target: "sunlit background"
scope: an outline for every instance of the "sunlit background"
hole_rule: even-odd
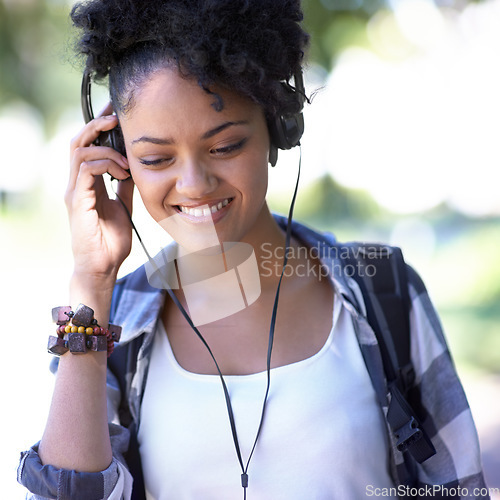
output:
[[[465,0],[303,0],[307,27],[313,37],[306,77],[307,92],[315,96],[305,112],[306,130],[302,143],[302,177],[295,218],[319,228],[335,232],[339,239],[380,240],[403,246],[407,260],[420,271],[438,308],[478,426],[488,486],[500,488],[500,140],[500,0],[473,2]],[[63,201],[68,165],[68,141],[83,126],[79,107],[80,65],[72,59],[71,38],[68,21],[69,2],[61,0],[0,0],[0,309],[3,327],[1,381],[3,385],[2,450],[0,457],[0,499],[18,499],[25,495],[14,479],[19,453],[41,437],[50,399],[52,378],[47,369],[49,355],[44,353],[47,336],[51,333],[50,308],[67,303],[67,285],[72,266],[68,228]],[[280,153],[279,165],[270,172],[270,202],[275,211],[287,212],[297,172],[299,151]],[[137,244],[122,271],[131,271],[145,260]],[[147,217],[137,198],[136,224],[147,232]]]

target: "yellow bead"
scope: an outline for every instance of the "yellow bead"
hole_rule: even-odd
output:
[[[71,333],[77,333],[78,331],[78,327],[76,326],[71,326]]]
[[[79,326],[78,329],[78,333],[85,333],[85,327],[81,326]]]
[[[64,331],[65,329],[65,333],[70,333],[71,331],[71,327],[72,329],[71,325],[66,325]]]
[[[92,335],[93,333],[93,328],[91,327],[87,327],[85,331],[87,335]]]

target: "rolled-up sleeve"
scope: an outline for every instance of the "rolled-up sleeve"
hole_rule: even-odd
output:
[[[128,431],[122,427],[114,424],[110,424],[111,441],[113,449],[113,459],[109,467],[103,471],[90,473],[64,469],[59,469],[50,465],[42,464],[38,452],[38,443],[25,452],[21,453],[21,458],[18,470],[18,481],[30,492],[27,496],[28,499],[38,500],[42,499],[75,500],[129,500],[132,490],[132,477],[123,461],[119,459],[126,450],[128,442]]]

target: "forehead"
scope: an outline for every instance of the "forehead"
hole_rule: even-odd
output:
[[[220,86],[215,85],[208,90],[203,89],[196,80],[182,76],[176,68],[162,68],[154,73],[134,91],[134,104],[124,117],[126,121],[134,121],[138,119],[151,119],[160,118],[167,113],[173,118],[177,119],[184,118],[191,118],[198,121],[210,120],[235,114],[252,114],[260,112],[260,107],[247,98]]]

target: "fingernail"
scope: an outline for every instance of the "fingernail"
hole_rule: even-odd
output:
[[[113,114],[111,115],[105,115],[103,118],[107,120],[115,119],[116,117],[117,116]]]

